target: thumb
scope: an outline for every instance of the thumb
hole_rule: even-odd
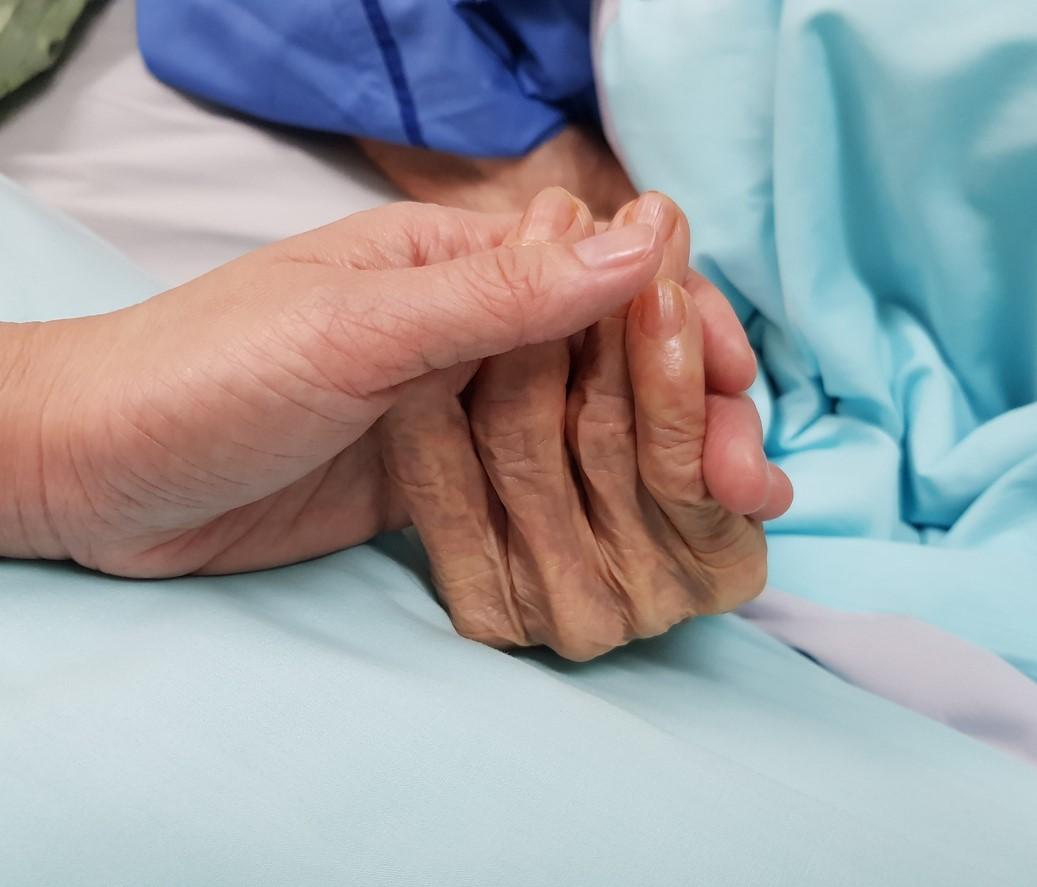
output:
[[[403,383],[434,370],[503,353],[522,346],[561,339],[588,327],[630,301],[652,280],[661,263],[664,245],[649,225],[635,224],[605,232],[572,245],[538,242],[510,244],[449,261],[423,267],[354,273],[350,296],[341,307],[340,329],[355,328],[350,344],[351,353],[372,370],[368,394]]]

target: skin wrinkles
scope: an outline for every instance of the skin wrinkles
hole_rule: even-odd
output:
[[[438,428],[435,451],[419,488],[414,479],[393,473],[432,558],[440,594],[461,634],[501,647],[543,644],[574,660],[588,659],[638,637],[655,636],[685,618],[732,609],[763,588],[765,548],[758,521],[728,510],[709,495],[707,376],[717,376],[722,390],[752,383],[753,358],[740,353],[736,373],[712,369],[703,349],[707,336],[696,305],[704,304],[715,328],[709,334],[721,352],[738,353],[741,331],[729,309],[718,305],[719,296],[687,269],[691,231],[679,210],[662,195],[649,194],[621,208],[612,225],[651,222],[667,240],[657,282],[633,304],[594,324],[580,340],[531,345],[485,361],[460,397],[456,390],[424,391],[420,409],[400,402],[385,420],[395,430],[441,409],[459,417],[465,410],[441,405],[466,403],[469,417]],[[589,211],[566,192],[556,189],[541,196],[512,235],[514,241],[579,238],[595,228]],[[662,292],[680,301],[685,322],[669,337],[657,340],[640,332],[641,314]],[[409,458],[404,449],[388,446],[387,462],[404,464]],[[697,288],[696,298],[673,281],[687,279]],[[443,502],[451,501],[449,526],[441,520]],[[728,463],[713,472],[733,470]]]
[[[722,295],[688,269],[691,229],[673,202],[652,192],[625,206],[607,227],[622,232],[601,242],[589,208],[555,187],[539,194],[521,218],[407,204],[360,214],[252,254],[165,294],[113,314],[45,325],[33,334],[44,360],[21,375],[28,396],[5,404],[0,430],[0,470],[20,479],[17,497],[0,483],[0,528],[18,527],[0,538],[0,555],[65,557],[119,575],[152,577],[262,569],[326,554],[413,523],[426,546],[437,591],[459,633],[500,648],[545,644],[572,660],[587,659],[696,615],[727,610],[759,591],[767,571],[760,519],[782,513],[791,498],[787,480],[764,458],[758,416],[744,393],[756,367],[744,334]],[[49,385],[54,394],[42,421],[34,411]],[[1,328],[5,356],[19,347]],[[664,336],[665,318],[681,318]]]

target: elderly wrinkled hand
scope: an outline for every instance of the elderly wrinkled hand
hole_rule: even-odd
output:
[[[619,211],[611,229],[638,223],[653,225],[664,250],[657,280],[642,290],[633,303],[594,324],[581,339],[526,346],[486,360],[466,391],[457,378],[429,377],[406,393],[382,420],[384,456],[403,501],[428,550],[437,586],[460,633],[499,648],[543,644],[572,659],[588,659],[635,638],[658,635],[685,618],[732,609],[760,592],[766,577],[766,548],[760,521],[779,516],[791,503],[791,485],[764,457],[758,415],[744,391],[755,377],[755,360],[736,318],[719,292],[689,267],[689,228],[683,215],[667,197],[650,193]],[[551,189],[536,198],[511,240],[574,243],[595,231],[588,209],[562,189]]]

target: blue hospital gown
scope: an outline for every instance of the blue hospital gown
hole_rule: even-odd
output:
[[[597,112],[589,45],[590,0],[311,0],[289,3],[275,0],[138,0],[138,30],[141,49],[148,66],[159,78],[190,93],[273,122],[426,147],[471,156],[514,156],[524,154],[572,120],[595,120]]]

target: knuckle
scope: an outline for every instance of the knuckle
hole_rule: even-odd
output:
[[[726,570],[744,566],[757,557],[765,560],[766,544],[762,526],[757,522],[743,516],[728,511],[716,503],[711,501],[691,513],[694,549],[705,565],[714,570]]]
[[[518,341],[526,342],[528,338],[526,331],[530,328],[530,319],[535,315],[545,287],[546,280],[542,263],[534,260],[528,246],[517,245],[503,247],[486,254],[486,261],[470,263],[469,295],[491,314],[506,321],[512,330],[518,330]]]
[[[550,647],[561,656],[572,661],[583,662],[596,658],[627,643],[633,635],[630,624],[622,608],[612,605],[582,608],[582,613],[578,610],[572,611],[570,615],[555,619]]]
[[[474,262],[469,265],[470,283],[476,295],[487,297],[508,305],[515,304],[529,287],[525,270],[522,266],[514,249],[506,247],[488,253],[484,262]]]
[[[535,569],[514,585],[512,599],[524,632],[530,643],[542,644],[568,660],[582,662],[596,658],[627,642],[632,635],[628,615],[618,596],[588,569],[588,565],[581,559],[561,558],[554,568]]]
[[[576,451],[582,466],[586,469],[598,466],[608,466],[618,457],[632,454],[634,437],[634,414],[629,400],[621,395],[588,392],[582,402],[575,405],[567,418],[567,433],[570,443]]]
[[[703,442],[700,437],[687,434],[686,430],[678,426],[655,427],[652,434],[639,447],[639,467],[642,479],[653,496],[682,505],[693,505],[702,502],[707,496],[703,467]]]
[[[517,638],[506,627],[495,624],[487,624],[461,617],[453,617],[453,624],[458,635],[467,639],[495,649],[502,650],[521,645]]]
[[[502,249],[447,269],[449,287],[460,294],[465,310],[475,312],[481,322],[480,326],[489,333],[495,328],[499,331],[499,345],[494,345],[492,332],[487,343],[496,350],[504,351],[508,343],[516,341],[516,330],[521,334],[520,341],[524,341],[528,315],[525,306],[529,299],[523,292],[527,285],[521,275],[510,266],[515,264],[507,248]],[[458,322],[465,322],[465,318],[458,318]]]
[[[588,433],[603,433],[611,435],[621,434],[626,435],[633,433],[634,414],[632,401],[628,395],[624,394],[587,388],[577,416],[579,425],[587,429]]]
[[[568,637],[557,641],[550,647],[562,658],[575,662],[587,662],[600,657],[626,642],[622,640],[615,643],[606,643],[578,637]]]
[[[558,449],[562,445],[563,431],[559,420],[550,425],[538,421],[518,403],[511,410],[506,405],[497,404],[474,411],[471,420],[471,433],[481,461],[495,483],[511,490],[527,489],[554,498],[565,482],[566,462],[559,457]]]
[[[430,237],[434,237],[440,223],[436,216],[437,207],[412,201],[399,201],[383,206],[361,211],[350,217],[357,230],[365,235],[365,254],[354,259],[354,266],[369,270],[405,266],[420,266],[428,263]]]
[[[684,418],[652,417],[646,443],[650,451],[664,456],[672,462],[678,459],[678,464],[683,465],[699,461],[703,448],[703,430],[698,423]]]
[[[766,585],[768,574],[765,537],[758,523],[742,519],[732,521],[738,529],[724,528],[713,546],[701,548],[696,545],[696,555],[704,570],[706,579],[703,604],[705,613],[717,613],[730,611],[753,599],[761,593]]]
[[[464,215],[453,209],[441,205],[409,202],[401,215],[411,244],[412,254],[410,258],[411,264],[418,266],[430,265],[449,257],[465,254],[472,251],[472,245],[478,242],[478,236],[473,226]]]
[[[623,587],[629,611],[629,618],[637,637],[644,638],[661,635],[693,613],[688,602],[686,574],[677,561],[658,550],[642,550],[626,560],[623,566]]]
[[[543,437],[534,428],[518,426],[512,421],[498,421],[497,415],[472,415],[471,425],[472,433],[481,458],[486,466],[503,472],[523,475],[539,473],[539,455],[545,444]]]
[[[478,384],[469,407],[470,422],[473,434],[479,441],[494,442],[501,440],[509,441],[526,427],[526,415],[531,406],[530,402],[523,396],[523,392],[501,391],[490,392],[487,385]]]
[[[462,583],[454,583],[449,606],[451,620],[458,634],[468,639],[499,649],[527,644],[525,634],[510,615],[497,581],[496,572],[491,570],[492,575],[470,576]],[[492,591],[486,587],[487,578],[493,587]]]
[[[574,434],[581,456],[592,458],[611,455],[618,449],[624,448],[634,437],[634,415],[625,398],[603,395],[598,397],[590,398],[577,410],[573,423]]]
[[[527,249],[520,247],[498,249],[491,254],[494,259],[493,266],[499,282],[499,290],[514,304],[520,307],[528,307],[541,288],[542,280],[539,263],[528,261]]]
[[[429,264],[433,250],[433,240],[444,221],[439,217],[438,207],[425,205],[411,201],[407,201],[397,206],[397,228],[404,233],[411,253],[406,258],[412,266],[423,266]]]

